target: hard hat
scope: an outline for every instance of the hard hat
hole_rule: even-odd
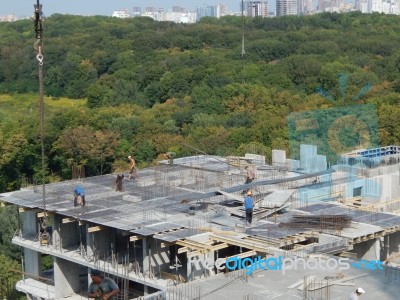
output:
[[[357,288],[356,292],[362,294],[366,293],[364,292],[366,291],[362,288],[361,287]]]
[[[132,156],[128,156],[128,159],[132,158],[130,157]]]
[[[249,191],[248,190],[247,195],[251,196],[249,195],[252,195],[252,193],[253,192]]]

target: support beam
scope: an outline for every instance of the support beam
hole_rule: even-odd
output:
[[[43,212],[39,212],[38,214],[37,212],[37,217],[40,218],[53,216],[54,214],[51,212],[45,212],[47,213]]]
[[[264,245],[260,243],[255,244],[249,241],[238,239],[232,239],[215,235],[210,235],[210,239],[221,242],[226,243],[230,245],[233,245],[249,249],[252,249],[258,252],[265,253],[269,253],[269,245]]]
[[[91,233],[99,231],[106,229],[106,227],[102,226],[92,226],[94,227],[89,227],[88,229],[88,233]]]
[[[161,242],[160,244],[160,248],[164,248],[174,245],[174,243],[170,242]]]
[[[22,213],[32,210],[33,208],[20,207],[19,210],[20,213]]]
[[[257,252],[253,250],[245,252],[243,252],[243,253],[228,257],[224,258],[220,258],[221,262],[226,263],[227,260],[231,258],[237,257],[238,258],[243,258],[250,257],[258,254],[257,253]]]
[[[77,221],[76,219],[72,218],[63,218],[62,221],[63,224],[69,223]]]
[[[210,251],[211,251],[212,247],[210,245],[198,242],[186,240],[179,240],[175,242],[177,243],[176,244],[180,246],[186,247],[190,249],[197,250],[202,250],[206,249]],[[178,253],[181,253],[185,252],[186,251],[180,252],[179,252],[180,248],[179,250],[178,248]]]
[[[129,241],[130,239],[130,242],[141,240],[145,237],[142,236],[130,236]]]
[[[230,246],[226,243],[222,243],[217,245],[212,246],[212,249],[207,249],[194,251],[187,254],[187,255],[193,257],[191,256],[196,256],[210,252],[217,251],[221,249],[223,249],[228,247]],[[189,252],[189,249],[188,249],[186,247],[178,249],[178,253],[180,253],[179,250],[183,249],[187,249],[186,250],[185,252]]]

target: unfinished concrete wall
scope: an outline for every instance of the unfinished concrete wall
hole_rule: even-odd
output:
[[[80,241],[82,237],[80,232],[79,229],[79,223],[77,222],[69,222],[71,223],[61,224],[61,228],[62,244],[64,248],[68,248],[76,246]]]
[[[76,292],[79,292],[80,287],[79,282],[79,265],[59,258],[54,258],[54,270],[55,292],[55,299],[61,299],[65,297],[69,296]]]
[[[28,239],[32,239],[36,237],[39,238],[38,235],[39,230],[38,227],[37,213],[36,209],[31,211],[27,211],[22,214],[23,220],[23,237]],[[41,255],[39,252],[25,248],[24,247],[24,252],[25,272],[26,272],[35,276],[41,276]]]
[[[391,197],[393,199],[399,198],[400,196],[400,175],[398,174],[392,174],[391,177],[392,184]]]
[[[158,275],[161,271],[168,272],[170,271],[169,266],[170,261],[169,260],[169,247],[161,248],[161,241],[157,240],[158,239],[149,238],[148,241],[149,253],[151,261],[151,265],[155,270],[155,271]]]
[[[96,250],[96,252],[99,256],[100,259],[104,259],[107,260],[107,256],[111,256],[111,252],[112,244],[115,244],[115,236],[112,229],[103,229],[103,230],[92,232],[87,234],[87,237],[88,245],[90,244],[93,251]]]
[[[187,262],[187,279],[190,281],[197,279],[204,278],[210,276],[214,274],[214,268],[211,266],[214,266],[216,260],[215,253],[214,251],[209,252],[209,253],[192,257],[188,257]]]
[[[79,237],[78,222],[71,222],[63,224],[62,221],[63,217],[59,215],[54,215],[53,238],[53,244],[58,248],[65,248],[67,249],[73,247],[78,247],[79,241]]]
[[[378,238],[371,240],[367,241],[357,244],[355,244],[353,248],[353,252],[356,253],[358,259],[363,259],[368,261],[381,259],[380,255],[381,255],[380,239]]]
[[[387,236],[387,240],[389,248],[388,255],[390,255],[400,253],[400,232],[396,232]]]

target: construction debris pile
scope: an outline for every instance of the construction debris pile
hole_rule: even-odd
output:
[[[342,230],[345,228],[350,227],[351,220],[352,220],[350,216],[346,215],[294,215],[290,220],[290,222],[286,223],[280,223],[280,226],[286,227],[305,228],[324,230]]]

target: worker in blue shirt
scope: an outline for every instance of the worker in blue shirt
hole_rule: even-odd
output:
[[[86,202],[85,201],[85,193],[84,188],[78,185],[75,189],[74,192],[74,206],[85,206]]]
[[[247,192],[247,196],[244,199],[244,203],[246,214],[246,222],[249,222],[250,225],[252,222],[253,212],[254,204],[254,200],[252,196],[252,192],[250,190]]]

